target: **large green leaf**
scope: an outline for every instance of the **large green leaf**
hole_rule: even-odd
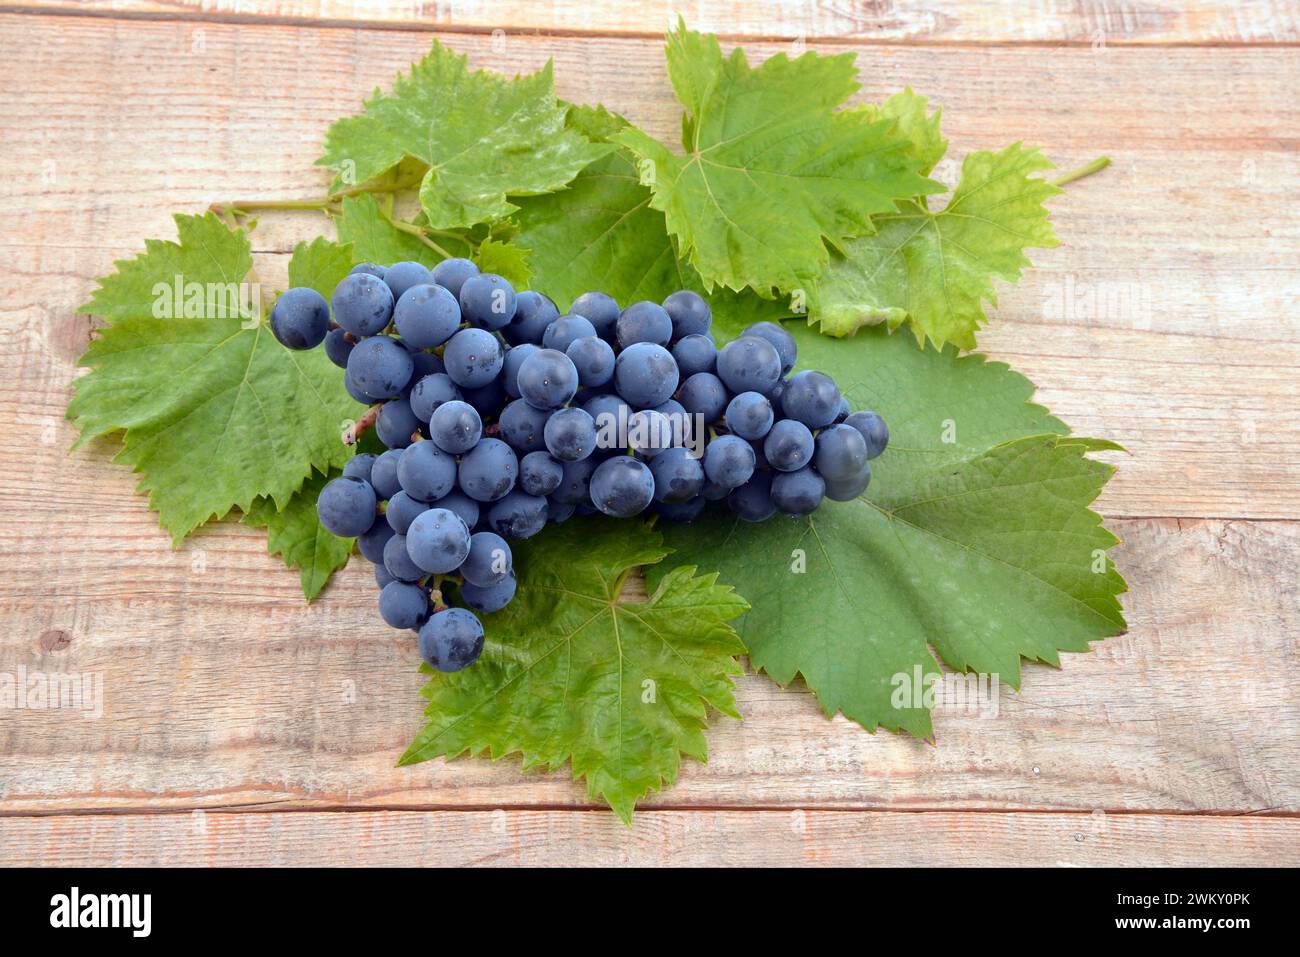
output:
[[[291,498],[282,510],[277,510],[274,502],[267,498],[258,499],[248,511],[243,520],[245,524],[266,528],[268,553],[281,556],[286,566],[299,569],[303,594],[309,602],[317,597],[335,571],[347,564],[354,540],[333,535],[320,524],[316,510],[317,497],[328,480],[339,473],[314,473]]]
[[[348,273],[355,263],[353,249],[349,244],[336,243],[320,236],[309,243],[300,241],[295,247],[288,268],[288,283],[290,288],[308,287],[316,290],[328,301],[337,285]]]
[[[836,111],[858,89],[852,52],[830,57],[809,53],[792,60],[779,53],[753,69],[739,47],[724,60],[716,37],[689,31],[681,21],[667,43],[668,72],[685,110],[682,156],[631,126],[613,137],[652,165],[652,205],[665,213],[668,229],[709,287],[795,290],[829,258],[824,238],[836,242],[872,231],[871,214],[893,211],[895,201],[942,189],[919,174],[919,162],[891,118],[873,117],[861,110]]]
[[[1055,663],[1061,650],[1078,651],[1125,628],[1118,598],[1125,585],[1105,553],[1117,540],[1089,507],[1113,469],[1086,456],[1089,451],[1116,448],[1110,443],[1069,437],[1063,424],[1029,401],[1033,386],[1004,365],[948,349],[941,354],[875,329],[843,342],[815,335],[800,322],[795,328],[802,367],[819,369],[837,378],[855,408],[872,408],[884,414],[892,432],[888,451],[874,462],[875,478],[864,497],[849,503],[827,502],[808,518],[747,524],[719,510],[690,525],[665,527],[665,541],[675,550],[671,561],[647,570],[651,587],[679,561],[715,572],[750,600],[752,607],[737,626],[755,664],[783,684],[802,673],[828,715],[840,711],[870,729],[882,726],[928,738],[932,732],[929,709],[918,699],[894,700],[899,681],[939,673],[929,645],[952,667],[990,673],[1018,688],[1021,657]]]
[[[702,761],[708,756],[704,733],[709,707],[737,717],[731,680],[742,670],[734,657],[745,650],[727,621],[744,612],[747,604],[713,575],[697,576],[686,566],[663,575],[647,601],[620,603],[621,589],[629,568],[661,561],[666,553],[659,536],[638,520],[573,519],[515,547],[515,567],[520,576],[517,596],[505,610],[485,617],[488,641],[476,665],[456,674],[435,675],[425,689],[430,720],[400,761],[406,765],[441,755],[487,752],[494,758],[519,752],[526,767],[556,768],[571,760],[574,778],[587,777],[589,794],[602,796],[627,823],[640,796],[676,779],[682,753]]]
[[[335,221],[339,241],[352,245],[357,262],[371,262],[387,266],[400,261],[416,261],[431,267],[442,261],[445,257],[411,232],[399,229],[385,213],[373,195],[363,194],[355,197],[347,197],[342,200],[341,210]],[[437,244],[453,256],[468,257],[474,252],[468,243],[455,237],[439,236]]]

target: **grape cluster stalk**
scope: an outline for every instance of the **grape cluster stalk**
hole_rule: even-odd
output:
[[[853,411],[832,378],[814,370],[795,372],[796,341],[779,323],[758,322],[719,349],[710,333],[712,314],[704,298],[688,290],[622,307],[602,291],[580,295],[563,316],[551,299],[535,291],[518,292],[501,276],[482,272],[468,259],[451,258],[431,269],[414,262],[357,265],[337,286],[329,301],[308,286],[289,289],[273,305],[269,323],[278,341],[295,351],[323,346],[330,360],[343,369],[346,391],[370,410],[363,416],[387,451],[358,454],[319,494],[317,509],[321,524],[335,535],[357,538],[359,550],[374,566],[380,615],[391,627],[416,631],[422,659],[441,672],[461,671],[479,658],[485,638],[480,614],[502,610],[516,595],[511,544],[580,513],[629,518],[648,511],[670,522],[692,522],[716,501],[747,522],[808,515],[826,499],[848,501],[860,495],[871,481],[871,461],[888,445],[888,426],[875,411]]]

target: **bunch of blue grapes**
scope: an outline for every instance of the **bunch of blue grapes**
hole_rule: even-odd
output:
[[[435,669],[455,672],[475,662],[483,650],[484,630],[477,615],[505,608],[517,590],[510,543],[580,513],[626,518],[649,512],[671,522],[691,522],[717,501],[747,522],[811,514],[825,499],[848,501],[863,493],[871,479],[871,462],[889,442],[886,424],[875,411],[853,411],[831,377],[816,371],[795,372],[796,342],[779,323],[758,322],[719,349],[710,334],[712,314],[704,298],[687,290],[623,307],[603,292],[586,292],[563,314],[545,294],[523,290],[463,259],[447,259],[431,270],[416,262],[359,265],[337,286],[329,302],[312,288],[292,288],[276,301],[270,320],[275,337],[289,349],[323,348],[344,373],[345,389],[370,411],[383,454],[359,454],[319,493],[319,521],[335,535],[357,538],[360,552],[375,565],[380,615],[392,627],[417,631],[421,656]]]

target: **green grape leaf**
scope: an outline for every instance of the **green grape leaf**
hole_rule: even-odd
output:
[[[286,566],[299,569],[304,596],[310,602],[318,596],[334,572],[347,564],[355,539],[336,537],[322,526],[317,518],[316,504],[319,493],[329,479],[340,474],[335,470],[328,475],[315,472],[290,499],[283,509],[278,509],[270,498],[258,498],[244,516],[242,523],[267,529],[268,554],[281,556]]]
[[[122,447],[116,458],[141,474],[139,487],[177,542],[210,518],[224,516],[233,506],[247,511],[259,497],[270,497],[282,509],[313,470],[341,466],[352,453],[340,440],[341,422],[355,415],[355,406],[342,387],[342,376],[320,349],[294,353],[276,342],[265,320],[230,302],[260,302],[261,291],[247,281],[251,260],[249,243],[242,230],[229,230],[213,213],[200,217],[176,216],[180,244],[151,241],[136,259],[119,263],[117,272],[103,280],[85,310],[107,318],[79,362],[92,370],[77,380],[68,415],[81,430],[79,445],[99,435],[122,432]],[[294,257],[317,255],[304,246]]]
[[[683,143],[686,155],[678,155],[632,126],[613,136],[652,166],[652,206],[665,213],[668,230],[708,287],[797,290],[829,260],[825,240],[837,243],[873,230],[871,215],[894,210],[895,202],[943,189],[921,175],[908,140],[896,131],[894,119],[872,117],[861,110],[836,110],[858,89],[852,52],[828,57],[809,52],[793,60],[779,53],[753,69],[739,47],[724,60],[716,37],[689,31],[681,21],[666,43],[669,76],[685,110]]]
[[[472,257],[474,262],[482,272],[500,275],[510,282],[516,289],[524,289],[528,287],[532,274],[528,259],[528,250],[509,242],[488,237],[480,242]]]
[[[395,80],[391,94],[376,90],[360,115],[337,120],[327,132],[325,154],[317,163],[337,170],[336,186],[365,184],[384,176],[408,158],[427,167],[420,184],[421,203],[431,227],[464,227],[504,217],[515,209],[506,196],[546,193],[562,187],[581,169],[610,148],[592,143],[565,124],[566,107],[555,97],[551,62],[536,73],[509,80],[490,72],[469,70],[466,59],[435,41],[430,53]]]
[[[746,610],[745,602],[712,575],[698,576],[686,566],[664,575],[646,601],[620,603],[620,591],[627,572],[635,566],[660,562],[667,553],[660,536],[641,522],[575,518],[515,547],[515,568],[520,577],[517,597],[504,610],[484,617],[487,643],[476,665],[455,674],[435,674],[423,691],[430,703],[426,713],[430,720],[399,762],[406,765],[436,757],[487,752],[494,758],[519,752],[525,768],[555,769],[570,761],[575,779],[586,777],[590,795],[602,797],[629,824],[636,800],[676,778],[682,753],[704,762],[708,754],[704,735],[709,707],[737,718],[732,678],[742,672],[735,656],[745,651],[728,622]]]
[[[688,525],[663,527],[674,560],[646,570],[651,588],[679,562],[716,572],[753,604],[736,626],[754,664],[783,684],[802,674],[828,716],[840,711],[872,731],[879,726],[930,738],[933,726],[922,686],[940,673],[930,647],[952,668],[992,674],[1018,688],[1021,657],[1057,664],[1059,651],[1088,651],[1089,643],[1124,631],[1118,596],[1126,586],[1106,553],[1117,541],[1089,507],[1114,469],[1085,453],[1118,447],[1108,442],[1069,437],[1065,426],[1030,400],[1032,386],[1024,377],[981,356],[922,349],[877,327],[848,342],[816,335],[801,323],[793,325],[802,365],[836,377],[854,408],[873,408],[886,418],[891,434],[888,450],[873,462],[874,479],[864,496],[847,504],[827,501],[810,517],[749,524],[734,518],[723,507]]]
[[[763,299],[751,291],[738,293],[721,287],[709,292],[693,267],[680,261],[661,212],[652,207],[650,189],[639,182],[635,156],[621,149],[585,167],[565,190],[544,196],[521,199],[514,220],[518,230],[511,243],[528,249],[533,285],[565,308],[584,292],[598,290],[608,293],[624,306],[640,300],[662,301],[667,295],[682,288],[698,292],[708,300],[716,321],[743,325],[762,320],[776,320],[793,314],[785,302]],[[569,120],[593,139],[601,139],[628,127],[624,119],[601,109],[574,107]]]
[[[288,268],[289,288],[308,287],[315,289],[329,302],[335,288],[355,264],[353,248],[349,245],[337,243],[322,237],[318,237],[310,243],[300,242],[295,246]]]
[[[364,194],[354,197],[344,197],[335,224],[339,241],[353,246],[353,254],[358,262],[371,262],[385,266],[402,261],[415,261],[431,267],[442,261],[444,257],[411,232],[398,229],[383,211],[373,195]],[[438,236],[438,245],[454,256],[469,258],[472,254],[472,248],[467,242],[452,237]]]
[[[927,112],[928,98],[915,93],[909,86],[878,106],[873,105],[862,108],[872,120],[883,118],[894,121],[898,132],[907,140],[909,145],[907,151],[919,163],[918,170],[927,176],[947,152],[948,141],[940,133],[941,109],[931,114]]]
[[[897,212],[874,217],[879,232],[848,241],[817,281],[810,296],[810,317],[827,335],[844,336],[867,324],[886,322],[892,329],[908,319],[918,342],[952,343],[964,349],[974,348],[976,330],[986,321],[982,301],[997,305],[992,278],[1015,282],[1029,262],[1023,251],[1029,247],[1051,247],[1058,244],[1044,202],[1061,190],[1033,173],[1053,167],[1039,151],[1014,144],[999,152],[981,151],[966,155],[958,187],[943,210],[932,212],[917,202],[900,203]]]

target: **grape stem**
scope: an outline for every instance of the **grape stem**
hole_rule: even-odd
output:
[[[1086,177],[1103,170],[1111,164],[1111,159],[1104,155],[1084,165],[1075,169],[1052,181],[1052,185],[1062,187],[1070,183]]]
[[[354,445],[358,440],[369,428],[373,427],[383,403],[378,403],[371,407],[354,423],[343,433],[342,440],[345,445]]]

